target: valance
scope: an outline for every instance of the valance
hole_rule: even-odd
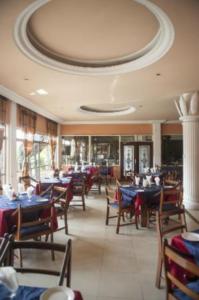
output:
[[[4,97],[1,95],[0,96],[0,124],[4,125],[5,124],[7,123],[7,119],[8,117],[7,113],[8,105],[8,100]]]
[[[36,125],[37,115],[36,113],[24,107],[20,106],[18,106],[19,112],[19,125],[22,130],[26,133],[30,133],[35,134],[36,129]]]
[[[57,137],[58,126],[57,123],[51,120],[47,119],[47,134],[50,136]]]

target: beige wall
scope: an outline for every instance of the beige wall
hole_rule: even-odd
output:
[[[161,131],[162,135],[167,135],[174,134],[179,135],[177,134],[182,134],[182,125],[180,123],[176,124],[172,123],[174,124],[162,124],[161,127]]]
[[[77,124],[73,125],[61,125],[61,135],[132,135],[139,134],[148,135],[152,134],[152,125],[150,124]]]

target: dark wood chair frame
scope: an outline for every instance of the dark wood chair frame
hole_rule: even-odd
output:
[[[187,231],[187,226],[185,214],[185,209],[182,205],[181,207],[178,211],[169,211],[165,213],[161,213],[161,211],[157,211],[156,214],[156,223],[158,242],[158,258],[156,275],[156,279],[155,284],[157,288],[160,288],[162,275],[163,259],[163,240],[166,236],[172,232],[174,232],[178,231],[183,232]],[[165,220],[169,217],[173,217],[174,216],[178,216],[178,221],[171,226],[166,226],[165,224]]]
[[[190,260],[190,256],[181,253],[176,249],[168,245],[168,241],[166,240],[165,239],[163,246],[163,256],[165,269],[165,273],[167,292],[166,299],[169,300],[179,300],[175,297],[174,292],[174,287],[177,288],[191,298],[189,299],[198,300],[199,298],[199,294],[187,287],[188,286],[177,279],[170,271],[170,261],[171,261],[178,265],[185,270],[199,278],[199,266],[198,266],[191,261]]]
[[[84,179],[82,177],[81,179],[77,181],[75,180],[72,181],[72,185],[71,189],[73,196],[81,197],[79,198],[81,199],[74,199],[74,197],[73,198],[70,203],[70,206],[75,207],[82,206],[84,212],[86,209],[85,201],[86,189],[86,184]]]
[[[66,245],[55,243],[42,242],[34,241],[15,241],[12,239],[10,239],[8,244],[9,246],[6,250],[6,257],[4,257],[5,261],[6,261],[6,265],[13,266],[16,270],[17,272],[26,273],[44,274],[45,275],[59,276],[58,284],[59,286],[63,286],[65,281],[67,287],[70,287],[71,283],[71,266],[72,246],[72,242],[70,238],[67,242]],[[63,258],[62,265],[60,271],[39,268],[27,267],[15,267],[14,259],[15,257],[15,250],[22,250],[24,249],[37,249],[43,251],[50,250],[48,251],[63,253]]]
[[[67,217],[69,205],[70,201],[69,200],[68,194],[70,187],[62,187],[54,185],[52,189],[51,199],[53,199],[54,206],[56,211],[56,215],[62,217],[60,218],[64,217],[64,226],[57,229],[58,230],[66,229],[65,230],[65,234],[68,234],[68,217]],[[56,208],[56,206],[57,205],[60,207]]]
[[[123,207],[122,202],[122,195],[119,186],[117,186],[117,188],[116,192],[118,196],[118,207],[112,207],[112,205],[115,201],[115,200],[110,194],[114,192],[109,188],[111,187],[107,185],[105,189],[106,193],[107,204],[106,217],[106,225],[109,225],[109,219],[112,218],[117,218],[116,234],[119,234],[119,230],[121,226],[125,226],[134,224],[136,225],[136,229],[138,229],[138,219],[135,213],[135,210],[134,203],[131,204],[127,207]],[[132,218],[133,215],[135,215],[135,219],[131,222],[121,224],[121,216],[123,220],[123,222],[125,222],[125,214],[129,214]],[[110,215],[110,209],[115,209],[116,211],[116,215]]]

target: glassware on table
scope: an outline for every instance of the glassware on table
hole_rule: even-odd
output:
[[[1,267],[0,270],[0,282],[4,284],[7,289],[8,289],[10,293],[9,298],[12,299],[15,297],[18,287],[17,273],[13,267]]]
[[[34,188],[30,186],[30,187],[27,188],[27,191],[28,201],[31,201],[31,199]]]

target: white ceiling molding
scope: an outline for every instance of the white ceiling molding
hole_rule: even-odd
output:
[[[103,125],[108,124],[140,124],[146,124],[161,123],[165,123],[166,120],[135,120],[133,121],[75,121],[66,121],[61,124],[64,125],[78,125],[83,124],[81,125],[92,124],[99,124]]]
[[[41,115],[54,121],[59,123],[63,123],[64,121],[64,119],[62,119],[54,115],[42,108],[35,104],[29,100],[19,95],[7,88],[1,85],[0,86],[0,94],[12,101],[23,106],[28,108],[33,111]]]
[[[78,61],[73,60],[73,64],[58,61],[47,56],[42,53],[35,48],[30,41],[27,34],[27,24],[34,12],[44,5],[51,1],[49,0],[36,0],[24,10],[22,12],[17,19],[14,30],[15,41],[20,50],[28,57],[35,62],[52,69],[62,72],[81,75],[111,75],[129,72],[141,69],[155,62],[165,55],[172,45],[174,41],[175,33],[173,25],[167,15],[156,5],[148,0],[133,0],[136,2],[146,7],[157,19],[159,23],[159,29],[156,35],[152,41],[142,49],[137,52],[130,54],[131,55],[121,57],[115,60],[105,60],[101,66],[90,66]]]

